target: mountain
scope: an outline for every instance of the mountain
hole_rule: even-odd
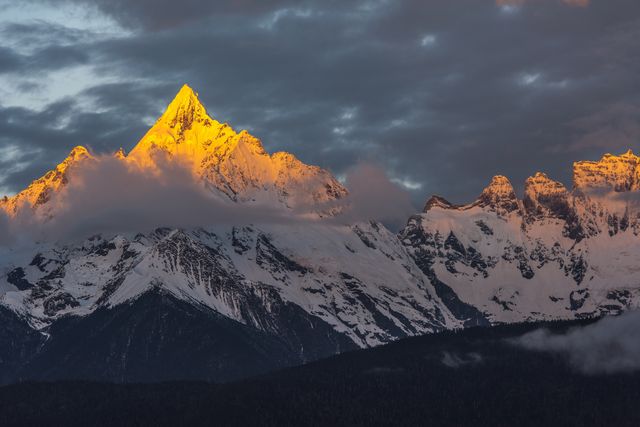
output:
[[[173,322],[180,331],[204,310],[222,317],[238,331],[246,328],[285,355],[271,362],[259,363],[259,356],[246,361],[247,373],[274,366],[305,362],[349,349],[378,345],[402,337],[459,327],[463,322],[448,309],[396,236],[376,221],[346,225],[330,218],[338,212],[333,202],[346,198],[348,192],[328,171],[304,164],[288,153],[267,154],[258,140],[244,131],[239,133],[209,117],[193,91],[185,85],[152,128],[127,156],[122,150],[111,158],[130,168],[162,172],[167,163],[187,164],[197,181],[217,197],[249,210],[267,202],[291,211],[288,220],[216,225],[191,228],[161,228],[121,233],[94,233],[85,237],[0,248],[0,304],[47,339],[38,346],[34,360],[25,360],[19,372],[39,372],[42,378],[49,378],[49,372],[33,368],[39,360],[58,361],[60,378],[69,360],[84,360],[105,370],[77,369],[81,379],[102,378],[109,374],[124,381],[141,379],[139,375],[106,361],[126,359],[128,366],[143,366],[145,353],[121,345],[119,317],[130,316],[131,327],[149,332],[140,335],[151,342],[170,340],[147,323],[135,326],[141,320],[129,306],[139,307],[151,295],[163,295],[182,304]],[[47,222],[56,217],[58,203],[64,201],[78,170],[102,159],[82,148],[76,148],[61,165],[3,204],[11,216],[30,215]],[[94,346],[93,355],[74,349],[70,342],[95,328],[99,328],[101,340],[114,345]],[[156,363],[157,377],[184,378],[184,371],[166,371],[161,363]],[[224,380],[223,371],[202,370],[213,379]],[[70,354],[59,351],[61,342],[66,342]],[[162,343],[145,343],[157,349]],[[39,203],[36,194],[46,194]],[[96,320],[111,316],[113,321]],[[211,322],[213,331],[219,322]]]
[[[73,149],[64,161],[40,178],[34,181],[24,190],[12,197],[8,198],[0,199],[0,208],[10,215],[16,215],[20,209],[31,209],[44,211],[43,215],[50,214],[51,208],[49,204],[51,197],[66,186],[68,182],[70,173],[78,164],[92,159],[93,157],[86,148],[79,146]]]
[[[127,160],[146,166],[153,165],[159,153],[184,159],[192,165],[194,173],[201,179],[207,187],[216,189],[235,201],[245,201],[265,199],[274,199],[291,207],[305,206],[314,203],[324,203],[345,197],[347,191],[331,174],[320,168],[304,164],[290,153],[278,152],[271,155],[265,151],[260,141],[246,131],[237,133],[226,123],[222,124],[210,117],[192,89],[184,85],[162,116],[128,155]]]
[[[537,173],[525,181],[523,200],[518,199],[508,178],[496,176],[475,202],[462,206],[454,206],[441,197],[434,196],[426,204],[424,212],[411,218],[400,237],[424,272],[447,284],[457,298],[481,311],[492,323],[565,318],[588,317],[619,312],[638,305],[640,273],[636,266],[640,260],[640,206],[636,203],[640,168],[640,159],[630,151],[619,156],[607,154],[598,162],[575,162],[574,167],[573,188],[569,190],[543,173]]]
[[[62,163],[15,196],[0,201],[0,207],[13,219],[30,218],[52,226],[84,170],[107,161],[158,179],[172,165],[185,166],[194,183],[213,198],[234,206],[238,219],[195,227],[153,227],[127,232],[91,232],[85,236],[0,246],[0,315],[9,319],[0,324],[0,344],[9,349],[0,366],[0,375],[7,383],[20,378],[116,379],[126,381],[201,377],[221,381],[316,359],[347,350],[380,345],[401,338],[457,328],[513,322],[591,317],[625,310],[640,304],[638,235],[640,211],[636,205],[640,159],[631,152],[618,156],[607,155],[598,162],[579,162],[574,165],[574,186],[570,191],[541,172],[526,180],[523,199],[519,199],[507,177],[496,176],[473,203],[455,206],[437,195],[428,200],[422,213],[412,216],[397,235],[375,221],[344,222],[340,214],[351,202],[347,190],[326,170],[304,164],[289,153],[268,154],[258,139],[211,118],[191,88],[184,86],[154,125],[127,156],[123,149],[106,158],[77,146]],[[276,206],[286,214],[274,222],[259,213],[263,206]],[[175,362],[190,355],[190,346],[197,346],[191,365]],[[244,221],[241,212],[254,211],[253,221]],[[197,340],[207,331],[220,339]],[[194,328],[194,319],[206,326]]]
[[[330,173],[318,167],[306,165],[290,153],[278,152],[271,155],[265,151],[260,141],[246,131],[237,133],[226,123],[222,124],[210,117],[192,89],[184,85],[164,113],[127,156],[121,148],[114,156],[133,167],[153,168],[165,161],[180,161],[188,164],[197,178],[208,188],[235,201],[276,201],[290,208],[306,208],[344,198],[348,192]],[[95,157],[84,147],[78,146],[73,149],[65,160],[54,169],[32,183],[28,188],[14,196],[0,202],[0,207],[13,216],[21,208],[33,208],[37,211],[50,211],[45,206],[53,194],[61,191],[68,182],[70,173],[77,164]]]

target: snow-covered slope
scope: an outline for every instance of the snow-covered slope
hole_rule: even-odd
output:
[[[274,225],[185,230],[159,229],[148,235],[101,237],[94,236],[77,245],[51,247],[14,261],[3,279],[5,291],[0,302],[29,318],[34,326],[43,327],[67,314],[86,315],[101,307],[117,306],[153,289],[168,292],[182,299],[205,305],[230,318],[263,330],[275,332],[288,320],[282,317],[282,306],[290,303],[326,323],[361,346],[375,345],[401,337],[460,326],[460,322],[447,310],[428,281],[393,234],[377,223],[362,224],[351,227],[307,223],[299,225]]]
[[[423,270],[448,285],[460,300],[479,309],[493,322],[509,322],[527,320],[583,317],[619,311],[640,305],[640,241],[638,228],[640,211],[636,202],[640,159],[629,151],[621,156],[605,155],[599,162],[577,162],[574,166],[574,189],[570,191],[541,172],[526,180],[523,200],[518,200],[511,185],[505,177],[495,177],[476,202],[465,206],[453,206],[440,197],[434,197],[427,202],[424,213],[412,217],[400,237]]]

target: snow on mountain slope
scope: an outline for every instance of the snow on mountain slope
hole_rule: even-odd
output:
[[[361,346],[375,345],[401,337],[455,327],[460,325],[438,298],[432,287],[393,234],[377,223],[355,225],[355,227],[305,224],[252,226],[191,230],[159,229],[149,235],[117,236],[107,239],[96,236],[74,246],[55,247],[37,254],[33,258],[14,263],[3,280],[5,288],[13,287],[0,298],[1,303],[28,317],[34,326],[42,327],[67,314],[85,315],[99,308],[120,305],[153,289],[166,291],[182,299],[205,305],[230,318],[269,332],[276,332],[286,320],[279,316],[284,304],[292,304],[326,323]]]
[[[478,308],[493,322],[510,322],[526,320],[582,317],[620,311],[640,305],[640,243],[638,227],[640,211],[634,200],[636,194],[639,158],[629,152],[620,156],[606,155],[598,162],[577,162],[574,166],[574,189],[570,192],[561,184],[540,173],[526,179],[524,200],[518,200],[505,177],[496,177],[475,203],[464,206],[454,206],[439,197],[428,200],[424,213],[414,216],[399,235],[423,270],[449,286],[462,302]]]

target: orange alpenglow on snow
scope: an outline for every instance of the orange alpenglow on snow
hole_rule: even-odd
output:
[[[70,172],[78,163],[89,160],[94,158],[85,147],[77,146],[70,153],[64,161],[40,178],[34,181],[24,190],[13,196],[0,201],[0,208],[13,217],[23,206],[37,208],[46,204],[50,199],[53,193],[57,191],[66,185],[68,181]]]
[[[194,91],[189,86],[184,85],[162,115],[127,156],[122,148],[115,153],[114,157],[126,162],[132,168],[158,170],[159,161],[180,161],[191,168],[195,178],[212,191],[221,193],[233,201],[276,201],[290,208],[330,202],[345,197],[348,192],[327,170],[304,164],[291,154],[284,152],[278,152],[271,155],[265,151],[260,141],[246,131],[236,132],[227,123],[221,123],[210,117]],[[84,158],[99,159],[93,156],[83,147],[76,147],[64,162],[15,196],[0,202],[0,207],[13,215],[23,206],[38,208],[49,200],[51,193],[60,190],[69,179],[67,169]]]
[[[640,157],[636,156],[630,149],[627,152],[618,156],[607,153],[598,161],[583,161],[575,162],[573,168],[573,176],[574,188],[582,190],[593,188],[612,188],[615,192],[640,190]]]

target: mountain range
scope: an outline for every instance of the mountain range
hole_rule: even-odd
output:
[[[121,231],[98,231],[65,238],[13,241],[0,247],[0,383],[26,379],[98,379],[122,381],[201,379],[224,381],[313,360],[352,349],[376,346],[405,337],[459,328],[517,322],[584,318],[618,313],[640,305],[640,206],[640,158],[630,151],[618,156],[607,154],[598,161],[575,162],[571,189],[539,172],[525,181],[523,198],[518,198],[508,178],[496,175],[473,203],[457,206],[436,195],[396,233],[374,220],[343,221],[351,203],[349,191],[329,171],[304,164],[290,153],[267,153],[258,138],[210,118],[194,91],[185,85],[164,113],[128,155],[123,150],[102,157],[77,146],[62,163],[16,195],[0,200],[0,208],[11,222],[55,226],[57,218],[68,213],[76,190],[87,184],[86,173],[107,162],[127,173],[141,173],[160,182],[178,164],[216,206],[232,207],[237,220],[212,221],[196,226],[161,226]]]

